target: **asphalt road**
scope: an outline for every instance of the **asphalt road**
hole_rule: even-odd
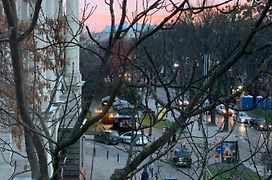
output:
[[[246,124],[239,123],[235,123],[231,117],[229,124],[230,124],[229,129],[234,128],[228,132],[224,132],[224,136],[229,133],[231,133],[231,138],[238,141],[240,160],[247,160],[244,164],[245,164],[252,169],[259,170],[262,174],[263,170],[261,159],[260,151],[264,151],[264,141],[269,142],[266,144],[271,144],[271,135],[266,132],[262,132],[253,128],[251,128]],[[96,155],[93,160],[93,165],[94,163],[92,174],[93,179],[109,179],[110,176],[116,168],[122,168],[125,166],[127,159],[127,154],[128,154],[125,150],[129,145],[119,144],[117,147],[104,145],[105,144],[96,143],[95,147],[96,151]],[[197,176],[194,169],[178,168],[178,169],[172,166],[167,162],[165,157],[163,157],[153,165],[155,167],[153,173],[158,170],[159,174],[158,179],[170,178],[185,179],[189,179],[187,174],[197,180]],[[93,141],[89,140],[86,144],[86,158],[88,162],[92,162],[91,158],[93,153],[94,146]],[[216,123],[218,128],[222,126],[223,120],[223,116],[217,115]],[[157,91],[157,95],[165,101],[165,94],[162,89],[158,88]],[[193,132],[198,136],[203,133],[197,129],[195,125]],[[154,110],[156,110],[154,102],[150,98],[150,102],[149,106]],[[252,160],[248,160],[256,151],[256,153],[254,156],[255,167]],[[161,133],[153,133],[154,138],[160,137]],[[193,156],[193,161],[197,162],[199,160],[195,154]],[[218,159],[211,157],[210,163],[218,161]],[[138,180],[141,172],[135,175]],[[108,153],[108,159],[107,156],[107,151]],[[209,132],[209,127],[207,126]],[[265,137],[269,136],[269,138]]]
[[[87,139],[85,145],[85,150],[84,163],[87,170],[88,168],[87,176],[92,178],[94,180],[108,180],[110,176],[114,171],[116,169],[122,168],[126,165],[128,157],[128,151],[131,145],[121,143],[115,146],[111,145],[107,145],[93,141],[92,136],[91,139]],[[188,177],[197,177],[194,168],[178,168],[170,164],[167,157],[163,156],[162,158],[149,166],[149,170],[153,167],[153,178],[161,180],[167,178],[175,178],[180,180],[185,179],[191,179]],[[142,150],[143,147],[139,146],[133,147],[135,152]],[[141,171],[135,175],[132,179],[140,179]],[[196,157],[193,155],[193,161],[196,161]],[[151,171],[149,171],[151,177]],[[95,154],[95,156],[92,155]]]
[[[92,173],[92,180],[98,179],[101,180],[108,179],[115,169],[121,169],[126,165],[128,156],[129,145],[121,143],[117,146],[101,144],[101,143],[94,142],[92,138],[86,140],[85,147],[85,153],[84,160],[87,165],[86,168],[88,171],[88,176],[90,177]],[[254,128],[250,128],[247,124],[234,123],[233,119],[230,119],[230,129],[233,128],[231,132],[232,140],[237,140],[239,145],[239,149],[240,159],[243,160],[250,159],[252,153],[259,149],[264,150],[263,143],[266,138],[264,138],[267,134],[267,132],[262,132]],[[157,161],[152,165],[153,169],[154,178],[155,180],[155,175],[158,171],[157,179],[173,178],[180,179],[191,179],[188,177],[193,177],[193,179],[197,179],[198,175],[195,173],[199,160],[196,155],[196,153],[193,153],[193,162],[196,162],[192,168],[177,168],[171,165],[168,160],[166,156],[162,157],[159,161]],[[254,160],[257,166],[254,167],[252,160],[248,160],[244,163],[248,166],[252,166],[251,170],[256,167],[263,175],[263,168],[261,165],[260,153],[256,153]],[[157,138],[161,135],[162,131],[157,129],[155,131],[153,128],[153,135],[152,139]],[[222,124],[223,120],[222,116],[218,115],[216,123],[219,128]],[[192,130],[196,135],[202,134],[195,125]],[[135,152],[142,150],[142,146],[134,147]],[[208,162],[212,163],[219,160],[212,157],[211,154],[211,160]],[[133,179],[139,179],[141,171],[134,176]],[[190,147],[187,140],[182,142],[186,144]],[[271,134],[268,140],[271,141]],[[176,146],[180,146],[180,141]],[[95,148],[95,156],[93,156],[94,152]],[[225,134],[229,134],[226,131]]]

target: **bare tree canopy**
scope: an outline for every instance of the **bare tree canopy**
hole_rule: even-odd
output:
[[[180,174],[188,179],[196,179],[221,177],[226,172],[241,168],[244,163],[253,162],[258,179],[265,178],[266,172],[261,175],[256,166],[256,159],[266,159],[264,163],[265,167],[271,167],[270,146],[270,121],[271,115],[265,116],[265,125],[253,118],[244,120],[239,112],[246,110],[250,113],[259,112],[261,102],[269,102],[271,94],[270,88],[271,82],[271,0],[265,1],[242,2],[229,0],[217,2],[204,1],[140,0],[135,3],[135,10],[128,9],[129,0],[116,1],[112,0],[104,1],[110,15],[110,24],[101,32],[91,32],[87,22],[96,12],[96,6],[89,2],[80,8],[77,0],[56,1],[44,0],[31,1],[21,0],[1,0],[0,64],[0,119],[2,130],[0,139],[3,159],[12,170],[8,178],[13,179],[18,175],[30,172],[32,179],[62,179],[72,163],[69,154],[75,146],[79,149],[75,156],[78,176],[83,179],[92,179],[95,151],[92,155],[92,169],[84,169],[84,138],[87,133],[95,131],[95,137],[99,136],[96,130],[106,122],[110,122],[113,127],[117,124],[121,135],[121,124],[133,132],[131,137],[139,137],[138,141],[130,140],[129,145],[117,145],[112,148],[124,152],[126,160],[124,167],[113,169],[109,178],[115,180],[137,177],[158,162],[170,165],[169,168],[175,168]],[[246,127],[247,152],[239,157],[239,140],[233,141],[228,140],[238,128],[238,121],[243,121],[262,130],[267,129],[266,133],[261,132],[251,136],[252,130]],[[188,153],[188,171],[176,167],[174,159],[181,159],[175,153]],[[223,172],[218,170],[223,163],[218,163],[218,169],[212,168],[215,152],[220,154],[225,161],[229,156],[228,169],[222,168]],[[252,95],[252,107],[243,108],[242,99],[243,95]],[[92,106],[104,96],[108,96],[103,104],[99,112]],[[155,23],[151,20],[162,12],[166,12],[164,17]],[[22,167],[13,156],[19,157],[26,162]],[[158,164],[156,172],[150,174],[154,180],[160,173]],[[130,121],[122,121],[120,117],[126,117],[129,110]],[[155,137],[151,131],[155,129],[160,133]],[[148,132],[149,141],[142,135]],[[185,142],[188,146],[185,150],[181,143]],[[218,129],[215,134],[211,134],[211,129]],[[198,128],[194,129],[194,123],[198,123]],[[202,136],[196,137],[195,131]],[[224,137],[217,139],[224,132]],[[139,148],[134,143],[144,146]],[[123,103],[126,107],[119,107]],[[208,170],[215,169],[213,173]]]

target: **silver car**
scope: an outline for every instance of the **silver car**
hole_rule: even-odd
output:
[[[251,120],[251,118],[247,113],[243,112],[238,112],[238,114],[237,114],[235,119],[237,122],[244,123],[249,123]]]
[[[131,142],[135,144],[136,145],[146,145],[148,142],[148,140],[146,136],[139,131],[136,132],[130,131],[125,133],[121,135],[120,136],[120,141],[124,143],[128,143],[130,144]]]

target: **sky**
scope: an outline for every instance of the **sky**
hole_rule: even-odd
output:
[[[105,4],[105,1],[109,2],[111,0],[80,0],[80,8],[81,13],[83,11],[84,3],[85,1],[88,5],[88,8],[89,12],[92,7],[96,7],[96,8],[92,16],[88,19],[87,23],[91,31],[99,32],[103,30],[103,29],[106,25],[110,25],[110,19],[109,6]],[[153,2],[157,0],[128,0],[127,10],[127,14],[131,20],[132,14],[137,9],[138,9],[138,14],[143,8],[147,5],[142,3],[149,1],[149,5],[153,3]],[[161,10],[157,12],[152,15],[152,18],[148,17],[150,18],[148,19],[152,21],[148,23],[154,24],[158,24],[168,13],[165,9],[161,9]],[[121,13],[121,9],[118,3],[118,2],[122,3],[122,0],[114,0],[114,8],[116,19],[116,23],[117,25],[120,18]],[[196,5],[203,4],[200,2],[204,0],[189,0],[189,2],[194,4]],[[222,0],[207,0],[206,2],[210,4],[213,4],[224,1]],[[171,0],[174,2],[179,4],[184,1],[180,0]],[[172,9],[168,6],[168,10]],[[165,0],[168,1],[169,4],[169,0]],[[223,0],[226,1],[228,0]],[[137,4],[137,8],[136,7]]]
[[[86,0],[87,3],[89,3],[88,8],[90,11],[91,7],[96,7],[96,9],[93,14],[89,19],[87,22],[91,31],[95,31],[98,32],[102,30],[105,26],[110,24],[110,18],[109,7],[105,4],[104,0]],[[129,16],[131,17],[133,11],[135,11],[136,4],[137,0],[128,0],[128,4],[127,11]],[[166,12],[160,12],[155,14],[152,18],[152,22],[155,23],[157,22],[164,17]],[[119,20],[121,14],[121,10],[118,4],[118,1],[118,0],[115,0],[115,7],[114,9],[116,14],[116,18]],[[80,11],[82,11],[84,6],[84,1],[82,0],[78,2],[80,2],[80,7],[81,7]],[[138,3],[138,9],[142,9],[142,4]],[[138,0],[138,2],[143,2],[142,1],[142,0]],[[149,0],[151,2],[155,0]],[[121,0],[119,0],[119,2],[121,2]]]

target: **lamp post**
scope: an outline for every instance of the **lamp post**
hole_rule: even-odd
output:
[[[173,67],[176,68],[180,67],[179,66],[179,64],[178,63],[174,63]]]

